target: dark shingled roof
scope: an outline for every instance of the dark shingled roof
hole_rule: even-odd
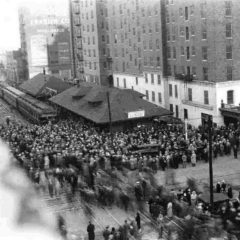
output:
[[[87,119],[99,124],[108,123],[109,119],[107,97],[107,92],[109,92],[109,96],[111,108],[112,118],[112,122],[124,121],[128,120],[128,112],[132,112],[141,110],[145,110],[145,114],[144,118],[157,117],[157,116],[172,115],[172,113],[168,110],[157,106],[141,98],[143,95],[132,90],[125,90],[114,88],[110,88],[102,86],[97,86],[87,85],[86,83],[77,87],[72,87],[57,95],[51,98],[50,101],[81,116]],[[77,99],[72,96],[77,96],[79,92],[83,92],[86,94]]]
[[[41,73],[38,74],[32,78],[30,80],[26,81],[20,85],[20,89],[29,94],[35,97],[36,97],[40,96],[43,91],[47,88],[53,89],[54,90],[58,92],[56,93],[60,93],[63,91],[67,89],[72,86],[68,83],[67,83],[60,79],[50,75],[45,75]]]

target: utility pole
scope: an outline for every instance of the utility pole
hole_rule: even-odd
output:
[[[113,146],[113,141],[112,126],[112,122],[111,109],[110,102],[109,91],[107,91],[107,98],[108,106],[109,120],[109,130],[111,137],[111,143]]]
[[[208,116],[208,131],[209,147],[209,172],[210,188],[210,197],[211,211],[213,211],[214,207],[213,189],[213,175],[212,158],[212,116]]]

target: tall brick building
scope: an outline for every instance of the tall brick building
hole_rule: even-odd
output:
[[[70,13],[72,17],[71,27],[72,33],[72,51],[75,58],[76,65],[75,76],[81,78],[86,81],[104,85],[109,85],[109,80],[112,73],[112,61],[110,47],[109,25],[109,21],[107,5],[107,0],[101,1],[103,0],[70,0],[70,7],[71,5]]]
[[[240,54],[239,41],[240,35],[239,20],[240,2],[236,0],[225,1],[221,0],[197,0],[199,1],[188,0],[184,1],[180,0],[169,1],[164,2],[166,28],[164,34],[167,47],[166,49],[166,59],[168,67],[167,71],[167,75],[178,76],[182,74],[187,75],[194,75],[193,78],[197,80],[210,81],[217,82],[229,80],[239,80],[240,66],[239,58]]]

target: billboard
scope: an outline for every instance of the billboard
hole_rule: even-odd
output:
[[[31,36],[30,40],[31,44],[30,43],[31,49],[31,65],[34,67],[40,66],[44,66],[48,65],[48,61],[47,44],[47,39],[45,35],[42,35],[38,34],[40,35],[35,35]]]

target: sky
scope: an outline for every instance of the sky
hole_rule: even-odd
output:
[[[41,6],[50,2],[57,5],[57,9],[56,7],[55,10],[61,13],[66,13],[68,12],[67,7],[67,0],[40,0],[42,1],[36,0],[0,0],[0,52],[2,51],[11,50],[15,50],[19,48],[20,46],[19,26],[18,23],[18,7],[25,3],[27,3],[29,7],[35,10],[37,9],[38,4],[41,4]]]

